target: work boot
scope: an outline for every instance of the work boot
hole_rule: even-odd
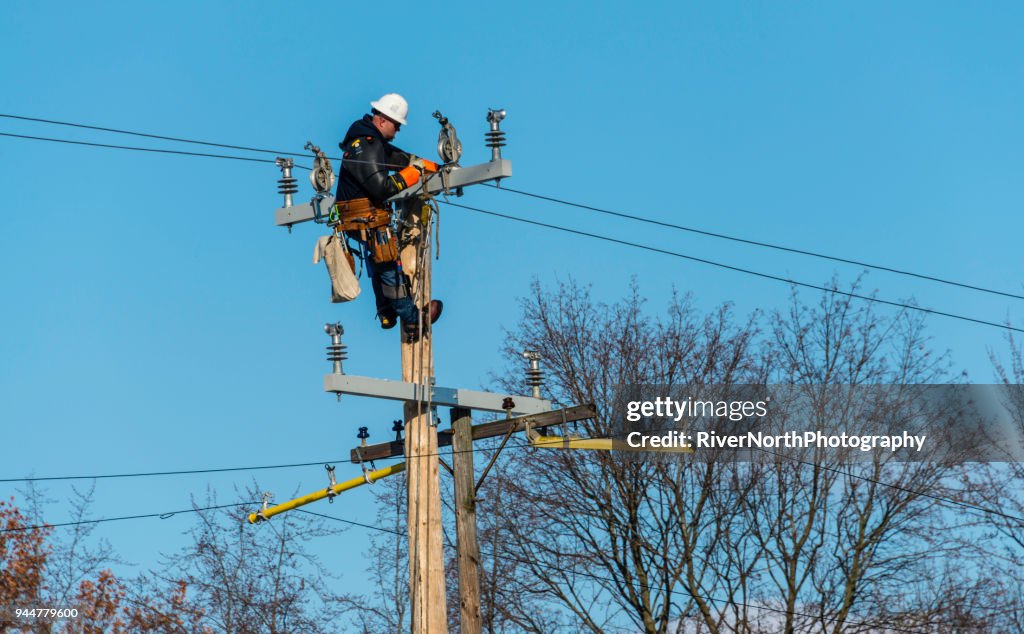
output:
[[[398,317],[396,312],[391,308],[385,308],[378,310],[377,316],[381,324],[381,328],[386,330],[394,328],[398,322]]]
[[[439,300],[431,300],[430,304],[421,309],[422,315],[422,321],[425,327],[429,319],[429,324],[433,324],[437,322],[443,311],[443,302]],[[403,341],[407,343],[414,343],[418,341],[420,337],[419,329],[417,323],[403,323]]]
[[[424,323],[429,319],[429,323],[432,324],[436,323],[442,314],[444,305],[442,301],[433,299],[428,306],[423,308],[424,316]]]

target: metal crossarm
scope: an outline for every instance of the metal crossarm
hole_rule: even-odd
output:
[[[443,192],[446,185],[449,190],[506,178],[512,176],[512,162],[505,159],[454,169],[442,178],[441,174],[434,175],[401,192],[390,198],[389,203],[422,194],[424,182],[430,195]],[[311,202],[279,208],[275,211],[275,225],[280,226],[288,226],[313,220],[317,215]],[[335,203],[335,197],[326,194],[319,202],[320,213],[325,215]]]
[[[537,414],[506,419],[474,425],[471,429],[473,441],[507,435],[511,429],[513,433],[524,431],[528,424],[532,427],[543,427],[563,422],[572,422],[596,417],[596,408],[592,403]],[[390,442],[360,447],[358,452],[353,448],[350,457],[352,462],[376,460],[405,455],[404,441],[397,440]],[[453,430],[438,430],[438,447],[453,445]]]
[[[505,412],[504,401],[510,395],[454,388],[433,386],[431,395],[423,393],[423,387],[416,383],[397,381],[390,381],[376,378],[332,373],[324,376],[324,391],[341,394],[356,395],[402,401],[430,400],[436,406],[458,407],[493,412]],[[536,414],[550,411],[552,406],[550,400],[521,396],[513,396],[514,406],[510,412],[521,415]]]

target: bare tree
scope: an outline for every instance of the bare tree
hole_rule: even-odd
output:
[[[360,594],[345,594],[340,597],[340,602],[352,625],[363,634],[385,634],[405,631],[409,597],[409,587],[406,517],[407,499],[405,474],[375,482],[373,491],[376,504],[376,525],[382,529],[369,535],[370,548],[366,556],[368,561],[366,575],[369,592]]]
[[[626,460],[604,453],[540,451],[527,454],[511,453],[497,483],[505,510],[486,531],[503,534],[498,555],[516,562],[526,597],[542,597],[548,606],[558,606],[569,619],[564,631],[605,631],[628,623],[647,632],[668,632],[684,614],[703,614],[711,623],[721,618],[716,602],[731,591],[722,576],[711,574],[720,553],[714,548],[727,529],[722,522],[737,501],[711,495],[716,488],[738,479],[734,465],[712,462],[682,469],[678,462]],[[684,298],[673,296],[663,319],[646,316],[637,286],[618,304],[602,305],[591,301],[588,291],[568,282],[549,294],[534,286],[520,329],[511,335],[507,351],[511,360],[524,348],[544,350],[549,392],[564,403],[595,402],[600,416],[579,426],[579,433],[599,438],[614,434],[619,386],[647,384],[700,385],[718,383],[756,383],[755,329],[752,320],[736,326],[726,305],[708,316],[700,316]],[[514,598],[502,608],[527,623],[535,607]]]
[[[331,576],[308,548],[308,541],[337,534],[339,530],[308,514],[286,513],[254,526],[247,523],[247,510],[237,507],[196,511],[196,525],[188,531],[192,542],[179,552],[165,555],[162,567],[141,578],[130,593],[134,617],[140,622],[152,620],[158,623],[159,631],[213,631],[230,633],[261,632],[275,633],[294,632],[316,633],[337,631],[341,615],[336,598],[329,590]],[[216,494],[210,493],[206,504],[199,508],[217,505]],[[179,625],[167,609],[185,615]],[[254,499],[255,489],[244,495],[244,499]]]
[[[497,476],[484,485],[481,514],[483,544],[492,537],[494,565],[485,570],[484,610],[523,631],[608,631],[626,626],[648,632],[883,631],[910,623],[938,631],[959,626],[995,629],[991,619],[993,579],[977,573],[983,565],[948,567],[949,558],[979,555],[963,544],[977,527],[977,518],[943,504],[944,500],[978,501],[963,484],[975,475],[954,461],[931,459],[898,462],[877,451],[869,460],[851,451],[812,452],[801,456],[770,452],[746,463],[710,452],[688,461],[630,459],[598,452],[546,451],[507,452]],[[696,388],[792,384],[812,406],[803,421],[816,430],[838,422],[861,426],[902,419],[913,395],[901,387],[950,381],[948,359],[931,351],[921,323],[904,311],[885,318],[837,289],[822,294],[815,305],[804,305],[795,294],[789,311],[769,317],[763,330],[761,314],[737,322],[726,305],[704,316],[676,295],[660,318],[648,315],[635,284],[625,299],[609,306],[592,301],[588,292],[569,281],[548,294],[535,284],[519,328],[509,335],[507,354],[513,364],[523,349],[544,350],[549,393],[563,403],[596,402],[599,418],[578,426],[581,434],[600,438],[615,433],[620,386],[651,384]],[[872,408],[865,409],[863,386],[896,386]],[[486,575],[500,571],[500,583]],[[782,415],[775,424],[793,424]],[[506,384],[511,392],[525,385]]]

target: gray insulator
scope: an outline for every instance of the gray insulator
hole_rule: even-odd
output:
[[[501,131],[497,131],[495,132],[489,132],[485,133],[486,146],[492,148],[498,148],[506,146],[505,139],[505,132]]]
[[[297,178],[283,178],[278,180],[278,193],[283,194],[293,194],[298,192],[297,182]]]
[[[339,344],[335,345],[333,344],[326,347],[327,351],[327,361],[342,361],[347,359],[347,346],[343,344]]]

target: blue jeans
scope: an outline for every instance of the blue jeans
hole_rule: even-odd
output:
[[[394,312],[405,325],[415,325],[418,321],[419,316],[412,296],[406,290],[404,273],[400,272],[398,262],[392,262],[381,264],[374,263],[363,245],[364,262],[371,279],[378,315]],[[399,295],[399,299],[392,298]]]

